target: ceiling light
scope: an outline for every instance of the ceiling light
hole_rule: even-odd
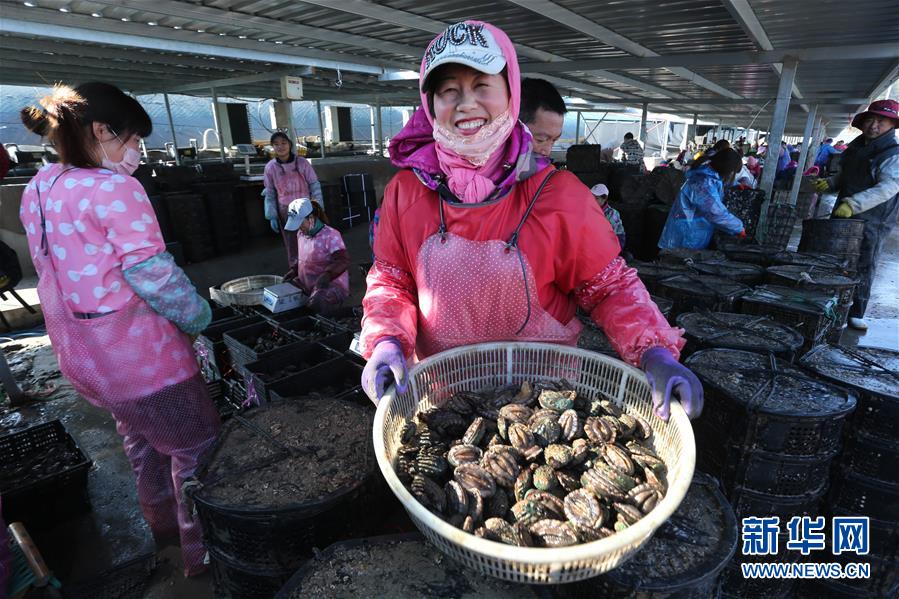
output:
[[[227,34],[223,32],[222,32],[217,35],[221,36],[226,36]]]
[[[71,10],[67,7],[61,7],[60,6],[59,11],[65,13],[69,13],[70,11]]]
[[[285,43],[282,41],[275,41],[274,43],[279,45]]]
[[[92,14],[91,12],[91,16],[95,18],[100,18],[103,16],[102,14],[97,12],[93,12]]]
[[[239,39],[247,39],[247,36],[245,35],[238,35]]]
[[[158,23],[154,21],[150,21],[146,23],[148,24],[146,25],[151,26],[156,26],[157,24]]]
[[[182,26],[175,25],[177,26],[173,26],[173,29],[180,30],[182,29]]]
[[[123,22],[129,22],[130,20],[130,18],[126,17],[122,17],[121,20]]]
[[[259,43],[260,42],[264,42],[266,41],[265,38],[258,38]]]
[[[205,33],[205,29],[198,29],[197,32],[200,33]]]
[[[27,7],[36,7],[36,3],[27,1],[23,4]]]

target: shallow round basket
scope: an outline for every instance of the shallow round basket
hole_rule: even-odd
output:
[[[222,284],[220,288],[210,288],[210,298],[223,305],[242,305],[246,306],[262,304],[263,295],[265,287],[276,285],[282,283],[282,277],[275,275],[256,275],[232,280]]]
[[[696,453],[691,424],[681,406],[674,401],[669,421],[665,423],[652,413],[650,387],[641,371],[613,358],[572,347],[538,343],[490,343],[456,348],[425,359],[411,370],[410,383],[405,393],[397,394],[393,386],[378,405],[373,429],[375,453],[383,475],[417,527],[440,550],[469,568],[509,581],[534,584],[566,583],[593,577],[615,568],[635,553],[672,514],[684,498],[693,477]],[[479,538],[447,523],[420,504],[398,479],[394,467],[401,429],[418,411],[440,405],[457,392],[519,383],[562,379],[569,381],[580,395],[594,396],[600,392],[610,397],[628,412],[644,417],[653,427],[652,446],[667,465],[668,491],[657,507],[631,527],[598,541],[560,548],[528,548],[512,546]]]

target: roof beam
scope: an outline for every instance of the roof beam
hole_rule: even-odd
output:
[[[304,3],[323,7],[348,13],[411,29],[415,29],[438,35],[451,24],[362,0],[304,0]],[[625,76],[602,71],[593,73],[600,77],[635,87],[644,91],[655,93],[669,97],[678,95],[662,88]],[[620,97],[620,92],[592,84],[567,79],[555,78],[554,84],[569,88],[578,88],[605,97]],[[556,63],[568,61],[566,57],[520,44],[515,44],[516,51],[520,57],[532,58],[541,62],[551,62]],[[521,62],[520,67],[523,76],[534,74],[530,69],[531,63]],[[417,56],[421,57],[425,48],[421,48]]]
[[[142,12],[197,21],[241,29],[254,28],[271,33],[341,44],[370,50],[374,49],[385,52],[419,58],[422,52],[418,47],[328,29],[236,12],[191,3],[172,0],[154,0],[150,2],[133,0],[91,0],[92,3],[106,5],[111,7],[126,8]]]
[[[123,53],[117,48],[110,48],[101,46],[58,42],[54,40],[50,42],[46,39],[40,40],[4,35],[0,37],[0,48],[26,52],[43,53],[51,52],[62,55],[101,59],[121,58]],[[135,63],[174,66],[188,66],[217,71],[224,75],[231,71],[248,71],[257,72],[260,65],[253,63],[242,63],[235,60],[216,60],[212,58],[204,58],[191,55],[179,55],[144,51],[130,57]]]
[[[0,17],[0,30],[10,33],[70,41],[77,41],[160,51],[189,53],[231,59],[240,59],[369,73],[382,74],[384,67],[411,68],[408,63],[389,62],[361,56],[343,55],[333,52],[261,44],[255,41],[226,38],[213,34],[171,29],[153,28],[137,23],[105,20],[48,10],[23,8],[13,5],[4,5]]]
[[[215,88],[228,87],[253,83],[276,80],[286,75],[297,76],[301,77],[304,76],[308,77],[314,73],[314,69],[310,67],[296,67],[298,68],[276,70],[252,75],[248,75],[197,82],[170,87],[165,90],[168,93],[181,93],[185,92],[207,90],[211,88]]]
[[[725,7],[728,11],[740,25],[744,31],[760,49],[768,51],[774,49],[774,47],[748,1],[749,0],[723,0]],[[793,97],[800,98],[804,97],[794,81],[792,88],[792,93]],[[782,72],[782,63],[776,63],[771,66],[780,78]],[[803,105],[804,110],[808,111],[808,105]]]
[[[581,16],[548,0],[508,0],[511,2],[542,16],[546,17],[572,29],[581,32],[613,47],[618,48],[640,57],[660,56],[651,50],[611,30]],[[690,81],[696,85],[704,88],[726,97],[739,98],[740,96],[713,82],[693,72],[681,67],[673,68],[665,67],[671,72]]]
[[[857,111],[860,112],[866,109],[869,102],[887,88],[899,78],[899,59],[891,64],[883,75],[874,86],[870,89],[864,102],[860,103]]]
[[[573,60],[567,62],[527,65],[532,72],[565,72],[588,71],[599,69],[660,68],[677,67],[741,66],[743,65],[781,63],[792,57],[802,62],[833,61],[848,61],[890,58],[899,58],[899,44],[891,43],[880,43],[876,44],[850,45],[839,47],[786,48],[763,51],[713,52],[685,53],[651,57],[625,57]]]

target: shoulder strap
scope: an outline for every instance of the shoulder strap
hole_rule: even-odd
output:
[[[49,256],[49,248],[47,239],[45,215],[42,204],[42,199],[40,195],[40,186],[39,183],[35,185],[35,189],[38,199],[38,205],[40,213],[42,234],[41,243],[41,248],[43,251],[45,256]],[[49,193],[55,185],[59,178],[68,172],[76,169],[76,167],[68,167],[61,172],[52,179],[47,191]]]
[[[530,215],[537,200],[544,188],[552,177],[559,172],[557,169],[553,168],[543,180],[535,192],[522,218],[507,243],[507,248],[517,247],[518,240],[522,227]]]

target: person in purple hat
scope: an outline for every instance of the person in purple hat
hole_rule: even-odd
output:
[[[880,100],[870,104],[867,110],[855,116],[851,124],[863,133],[850,142],[841,159],[841,170],[834,177],[817,180],[816,187],[821,192],[832,190],[838,192],[838,199],[831,218],[854,218],[866,221],[858,266],[859,281],[849,316],[849,325],[860,330],[868,329],[864,317],[880,252],[899,215],[899,143],[895,133],[899,120],[899,103],[895,100]]]

